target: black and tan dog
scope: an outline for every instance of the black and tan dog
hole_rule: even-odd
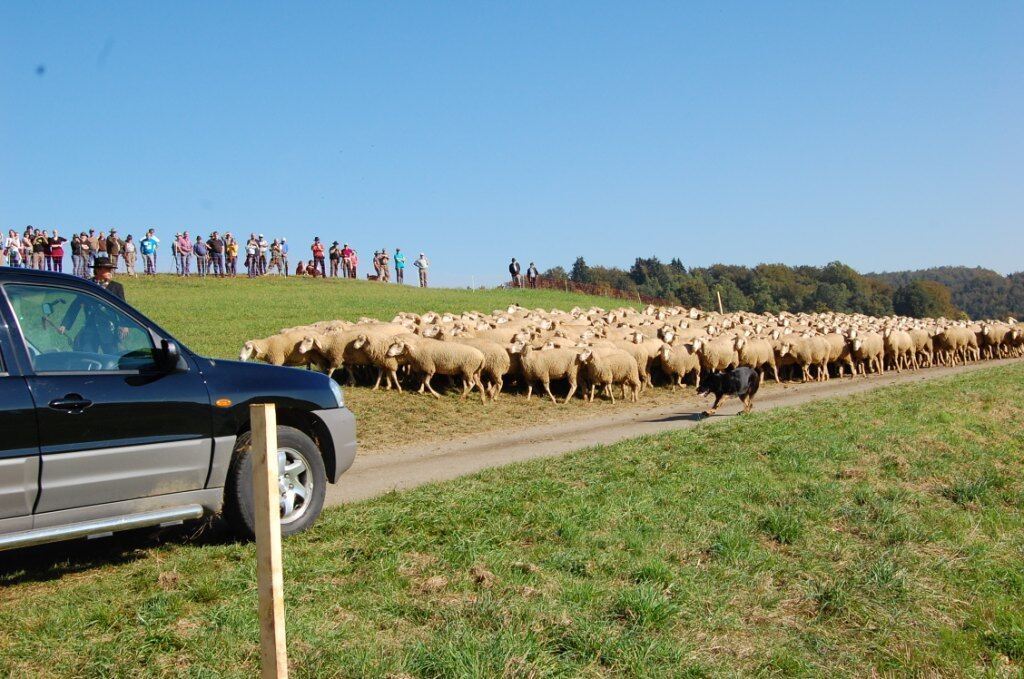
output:
[[[714,414],[724,400],[730,396],[736,396],[740,398],[744,405],[743,413],[748,413],[752,410],[754,397],[759,389],[760,377],[756,371],[748,367],[740,367],[719,372],[714,372],[702,380],[698,394],[714,394],[716,398],[712,407],[704,412],[704,416],[709,416]]]

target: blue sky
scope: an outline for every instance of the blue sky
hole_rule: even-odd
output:
[[[887,270],[947,264],[983,265],[1005,272],[1024,269],[1024,3],[570,3],[259,3],[4,3],[0,5],[0,224],[8,227],[156,229],[168,237],[178,228],[265,232],[302,246],[314,235],[351,242],[365,258],[380,246],[428,252],[438,284],[462,285],[498,282],[511,255],[545,268],[584,255],[589,263],[628,266],[636,255],[678,256],[688,265],[773,261],[819,265],[838,258],[861,270]]]

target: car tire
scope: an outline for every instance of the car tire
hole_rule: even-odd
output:
[[[325,496],[327,479],[322,455],[310,437],[298,429],[286,426],[277,426],[277,433],[279,456],[279,471],[283,471],[286,466],[290,468],[282,482],[294,486],[296,482],[301,482],[302,491],[289,495],[286,501],[292,510],[288,514],[282,506],[281,533],[285,537],[303,531],[316,521],[322,510]],[[252,478],[251,432],[246,432],[238,437],[226,480],[223,516],[233,531],[243,539],[252,539],[255,534],[255,513]],[[305,498],[298,497],[304,491]],[[280,464],[283,457],[286,465]]]

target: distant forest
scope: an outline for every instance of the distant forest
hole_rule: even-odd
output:
[[[567,279],[572,283],[598,290],[613,290],[655,298],[667,303],[711,309],[717,308],[716,292],[720,294],[726,311],[744,310],[758,312],[814,312],[830,310],[880,316],[898,314],[916,317],[1024,318],[1024,271],[1006,276],[984,268],[945,267],[923,270],[873,274],[862,274],[838,261],[821,267],[762,264],[752,267],[717,264],[709,267],[686,268],[678,258],[665,263],[656,257],[637,258],[630,269],[589,265],[579,256],[568,271],[559,265],[541,274],[552,282]]]

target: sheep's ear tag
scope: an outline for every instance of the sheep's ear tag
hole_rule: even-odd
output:
[[[226,408],[232,405],[232,400],[225,398],[221,398],[214,402],[217,407]]]

